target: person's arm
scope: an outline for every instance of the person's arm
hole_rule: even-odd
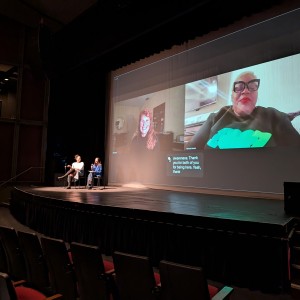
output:
[[[206,144],[209,139],[210,131],[213,124],[214,113],[211,113],[208,118],[203,124],[192,138],[186,145],[185,149],[189,148],[204,149],[204,148]]]
[[[100,164],[96,166],[95,171],[96,175],[101,175],[102,171],[102,164],[101,166]]]
[[[80,163],[81,167],[76,170],[80,175],[81,176],[85,175],[84,174],[84,163],[82,162]]]
[[[73,168],[78,172],[80,172],[84,170],[84,163],[82,162],[80,163],[75,164],[77,165],[73,164],[72,167]]]
[[[300,135],[293,125],[288,115],[288,114],[278,111],[275,109],[273,109],[275,115],[272,120],[273,134],[276,144],[276,145],[281,146],[300,146]]]

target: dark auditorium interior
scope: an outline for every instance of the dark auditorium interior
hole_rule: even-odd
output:
[[[115,251],[148,257],[157,277],[160,271],[161,285],[153,287],[152,294],[148,299],[159,300],[170,299],[165,294],[161,260],[203,268],[209,289],[205,281],[205,299],[258,300],[285,300],[300,299],[300,204],[294,203],[300,197],[299,158],[290,166],[275,163],[269,179],[260,180],[259,187],[266,181],[266,188],[256,189],[254,177],[246,183],[247,175],[243,169],[257,160],[252,160],[231,167],[230,151],[225,150],[223,158],[217,157],[216,164],[222,161],[225,166],[239,171],[238,176],[228,176],[220,186],[221,176],[215,175],[215,186],[204,183],[198,187],[193,185],[195,178],[181,186],[178,178],[160,183],[161,177],[137,187],[124,183],[131,167],[129,160],[118,169],[110,143],[113,130],[110,101],[114,93],[112,79],[150,66],[191,49],[213,45],[225,37],[231,38],[231,45],[225,43],[224,53],[203,59],[205,68],[205,59],[216,62],[196,75],[222,74],[218,65],[222,57],[237,57],[242,66],[247,66],[249,53],[244,54],[233,48],[240,43],[233,38],[248,32],[250,41],[255,27],[265,28],[277,20],[300,15],[300,0],[251,1],[247,2],[216,0],[157,1],[117,0],[104,1],[96,0],[12,0],[0,2],[0,154],[2,158],[0,176],[0,288],[4,287],[2,273],[6,273],[14,280],[32,280],[28,265],[24,278],[14,273],[3,227],[13,228],[15,232],[27,232],[37,234],[45,252],[47,238],[62,240],[68,251],[74,250],[74,264],[77,257],[77,244],[90,246],[89,251],[99,251],[105,261],[103,268],[115,264],[115,276],[101,274],[99,286],[105,281],[105,299],[115,300],[138,299],[123,295],[122,287],[135,287],[138,294],[142,289],[128,283],[123,285]],[[95,157],[100,157],[104,172],[100,180],[94,182],[93,190],[86,189],[87,175],[69,190],[56,178],[66,172],[66,165],[72,163],[75,154],[80,154],[86,165],[93,163]],[[278,42],[277,26],[273,31],[256,33],[261,38],[266,38],[268,45],[279,43],[277,49],[253,47],[254,59],[248,61],[254,65],[259,54],[264,62],[300,53],[299,41],[285,47],[286,36]],[[76,293],[68,295],[71,287],[51,286],[51,293],[62,294],[61,300],[89,300],[89,288],[82,285],[78,267],[74,275],[79,280],[75,284]],[[160,136],[165,137],[166,144],[160,143],[161,150],[171,144],[179,154],[183,144],[181,135],[170,135],[161,128]],[[280,149],[272,152],[271,157],[287,156],[295,150]],[[290,27],[300,32],[299,18],[281,30],[287,34]],[[291,175],[277,175],[277,165]],[[221,292],[212,297],[211,288],[214,284]],[[146,77],[135,81],[158,82],[159,78],[151,80]],[[235,151],[235,158],[240,159],[245,151]],[[260,158],[266,158],[269,152],[260,151]],[[127,276],[134,278],[133,265]],[[174,77],[173,87],[182,81]],[[231,72],[229,60],[223,63]],[[88,265],[81,264],[84,271],[88,272]],[[137,96],[139,87],[136,83],[137,90],[131,94]],[[186,275],[187,285],[193,284]],[[28,288],[38,288],[33,282]],[[213,152],[208,152],[204,156],[211,157]],[[90,279],[91,288],[96,280]],[[264,172],[256,176],[266,177]],[[248,44],[245,36],[242,43]],[[192,61],[192,55],[185,60]],[[113,167],[117,170],[109,174]],[[49,265],[49,252],[46,256]]]

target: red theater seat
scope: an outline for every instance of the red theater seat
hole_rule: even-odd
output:
[[[32,288],[24,286],[25,282],[24,280],[16,282],[13,282],[9,276],[5,273],[0,273],[0,299],[11,300],[47,300],[62,299],[62,295],[58,294],[51,296],[47,298],[45,295],[38,291]]]

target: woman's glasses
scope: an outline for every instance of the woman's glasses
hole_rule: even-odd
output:
[[[254,79],[247,82],[241,81],[234,82],[233,87],[233,91],[236,93],[242,92],[245,88],[247,88],[249,92],[253,92],[258,90],[260,83],[260,79]]]

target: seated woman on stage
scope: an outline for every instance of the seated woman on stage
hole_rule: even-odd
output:
[[[87,184],[86,188],[91,189],[92,189],[94,178],[96,176],[101,176],[102,174],[102,165],[99,157],[96,157],[93,164],[91,164],[91,171],[90,169],[89,174],[87,180]]]
[[[66,167],[70,168],[68,172],[67,172],[62,176],[58,177],[58,180],[60,180],[66,177],[67,177],[68,184],[67,189],[70,189],[71,187],[71,182],[79,179],[79,176],[83,176],[84,172],[84,162],[81,161],[81,156],[77,154],[76,153],[75,158],[76,161],[71,164],[73,165],[67,165]]]

